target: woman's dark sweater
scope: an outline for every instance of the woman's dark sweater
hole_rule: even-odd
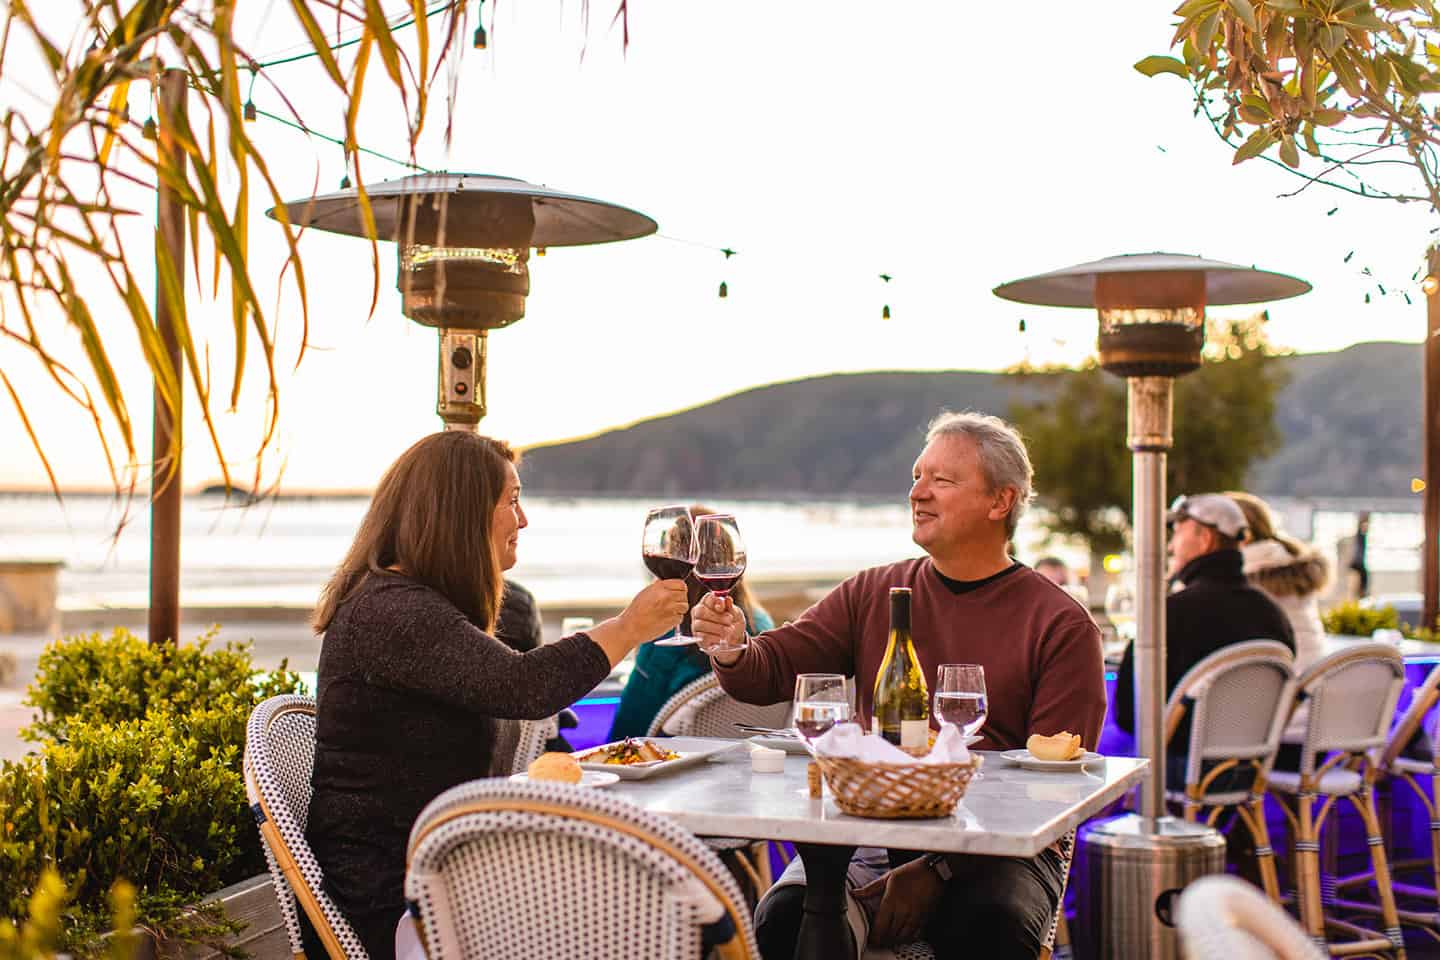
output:
[[[497,741],[501,719],[544,719],[585,695],[610,673],[609,657],[583,633],[519,654],[478,628],[440,593],[408,577],[388,574],[370,576],[339,608],[325,634],[319,664],[315,763],[306,837],[322,869],[325,889],[356,928],[365,944],[372,957],[390,955],[394,945],[386,939],[404,910],[403,881],[407,836],[420,810],[443,790],[467,780],[509,773],[510,756],[499,756]]]

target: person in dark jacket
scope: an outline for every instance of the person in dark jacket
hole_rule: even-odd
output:
[[[1295,651],[1294,631],[1287,616],[1267,595],[1250,584],[1243,573],[1244,561],[1240,546],[1246,527],[1244,515],[1232,499],[1216,493],[1177,497],[1168,515],[1170,567],[1173,580],[1182,586],[1166,599],[1166,696],[1195,664],[1225,646],[1252,640],[1275,640]],[[1135,732],[1133,643],[1125,652],[1116,685],[1115,721],[1124,731]],[[1183,781],[1189,734],[1188,714],[1169,742],[1166,777],[1176,784]]]

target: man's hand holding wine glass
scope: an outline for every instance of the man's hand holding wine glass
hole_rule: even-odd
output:
[[[702,598],[691,611],[692,629],[697,638],[699,649],[723,665],[729,665],[738,660],[746,642],[745,618],[728,596],[721,596],[711,593]]]

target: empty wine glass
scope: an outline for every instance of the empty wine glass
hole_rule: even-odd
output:
[[[836,724],[845,721],[850,715],[849,697],[844,676],[840,674],[809,673],[797,675],[794,696],[794,727],[813,753],[813,742]]]
[[[1106,592],[1105,609],[1107,617],[1115,629],[1118,637],[1133,641],[1135,634],[1136,600],[1132,583],[1122,580],[1109,586]]]
[[[646,567],[659,579],[685,579],[690,575],[695,563],[695,526],[687,506],[669,505],[648,510],[642,536],[642,558]],[[675,634],[655,641],[658,645],[675,646],[695,643],[698,639],[689,635],[689,617],[688,611]]]
[[[943,722],[953,723],[960,728],[967,738],[977,733],[983,725],[988,712],[988,705],[983,666],[975,664],[943,664],[938,667],[934,707],[936,716]]]
[[[727,514],[704,515],[696,519],[695,537],[697,545],[694,561],[694,575],[710,592],[725,598],[746,570],[746,549],[734,516]]]

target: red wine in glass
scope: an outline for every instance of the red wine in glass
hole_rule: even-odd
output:
[[[688,508],[682,505],[671,505],[650,510],[647,515],[642,536],[642,558],[645,565],[656,578],[684,580],[691,574],[695,561],[694,524]],[[681,623],[676,634],[656,641],[663,645],[680,645],[693,643],[697,640],[689,635],[690,627],[688,611]]]
[[[686,579],[692,571],[694,564],[691,560],[647,553],[643,555],[644,565],[659,579]]]
[[[697,574],[696,579],[703,583],[709,591],[720,596],[726,596],[740,578],[740,574],[728,575],[701,575]]]
[[[695,518],[696,558],[694,576],[717,596],[725,597],[745,572],[747,559],[746,549],[734,516],[727,514],[715,514]]]

